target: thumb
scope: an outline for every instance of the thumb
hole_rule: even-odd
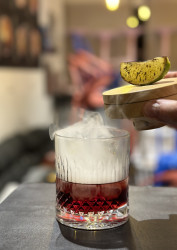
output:
[[[158,100],[147,102],[144,107],[144,115],[149,117],[154,118],[166,124],[174,127],[177,128],[177,101],[175,100],[162,99],[158,99]]]

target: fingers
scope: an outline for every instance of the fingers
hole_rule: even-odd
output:
[[[159,100],[151,101],[147,103],[144,107],[144,114],[145,116],[153,118],[162,122],[165,122],[163,123],[172,127],[177,128],[177,101],[174,100],[160,99]],[[177,71],[171,71],[166,74],[165,78],[177,77]]]
[[[177,77],[177,72],[174,72],[170,71],[172,72],[168,72],[165,77],[166,78]]]
[[[173,100],[162,99],[158,99],[158,100],[148,102],[144,107],[144,115],[148,117],[150,117],[165,123],[166,124],[175,128],[177,128],[177,101]]]
[[[177,169],[175,170],[169,170],[162,173],[156,175],[154,179],[155,182],[166,182],[168,183],[172,186],[177,186]]]

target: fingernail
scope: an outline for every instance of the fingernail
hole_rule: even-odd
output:
[[[156,102],[148,102],[144,107],[144,115],[149,117],[153,117],[157,116],[158,113],[160,108],[160,104]]]

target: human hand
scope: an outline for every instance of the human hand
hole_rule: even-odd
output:
[[[177,72],[175,71],[170,71],[172,72],[168,72],[165,77],[166,78],[168,78],[177,77]]]
[[[163,187],[163,185],[173,187],[177,187],[177,169],[170,169],[172,170],[168,170],[155,174],[154,176],[148,177],[142,180],[141,181],[139,184],[141,186],[145,186],[152,185],[156,184],[156,185],[160,183]]]
[[[144,109],[144,115],[148,117],[153,118],[169,126],[177,129],[177,101],[175,100],[162,99],[158,99],[156,100],[150,101],[145,104]],[[177,77],[177,72],[168,72],[168,74],[164,78]]]
[[[177,102],[176,100],[158,99],[159,100],[151,101],[147,102],[144,107],[144,115],[148,117],[153,118],[169,126],[177,129]]]
[[[155,174],[154,181],[156,183],[161,182],[169,184],[167,185],[170,186],[177,187],[177,169],[173,169],[175,170],[168,170],[164,172],[160,173],[156,175]]]

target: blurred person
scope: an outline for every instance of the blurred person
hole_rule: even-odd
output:
[[[110,85],[114,79],[114,72],[112,66],[107,62],[89,52],[82,50],[80,50],[75,53],[69,55],[68,60],[68,67],[71,80],[73,86],[72,107],[72,114],[73,118],[76,111],[76,109],[80,108],[90,110],[98,110],[102,108],[104,104],[103,102],[102,93],[106,87]]]

